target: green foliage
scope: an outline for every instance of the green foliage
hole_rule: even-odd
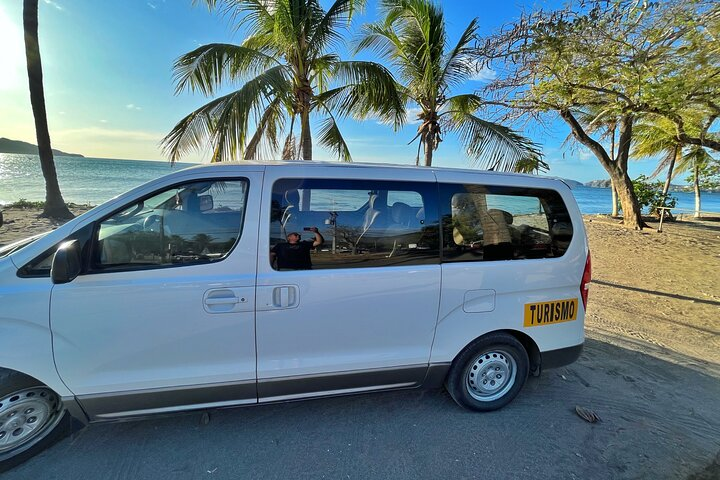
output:
[[[700,190],[716,190],[720,189],[720,162],[715,162],[713,163],[705,163],[700,165],[698,169],[699,184]],[[694,174],[685,180],[689,182],[694,182]]]
[[[43,209],[45,205],[45,201],[29,201],[23,198],[22,197],[19,201],[12,203],[8,205],[9,208],[28,209]]]
[[[418,141],[418,164],[421,147],[425,149],[425,165],[430,166],[432,159],[432,152],[437,149],[445,132],[457,134],[466,152],[476,163],[495,170],[511,170],[529,172],[547,169],[538,146],[531,141],[505,126],[482,119],[476,114],[485,103],[480,96],[473,94],[452,95],[450,91],[466,84],[476,72],[478,66],[471,44],[474,40],[478,29],[478,18],[472,19],[455,44],[447,36],[444,14],[440,3],[429,0],[381,0],[380,7],[384,18],[378,22],[364,26],[357,50],[370,49],[388,61],[395,70],[402,84],[402,91],[406,101],[419,107],[418,119],[421,123],[412,142]]]
[[[645,175],[641,175],[632,181],[634,190],[641,208],[648,209],[651,214],[658,215],[658,211],[656,207],[667,207],[672,208],[676,206],[676,198],[669,195],[664,198],[662,194],[663,186],[663,181],[651,182]]]
[[[364,0],[336,0],[325,10],[317,0],[195,0],[226,15],[249,33],[240,45],[222,44],[204,45],[180,57],[174,67],[177,94],[187,90],[212,97],[229,84],[240,85],[236,91],[217,98],[183,118],[161,142],[171,161],[177,161],[190,150],[200,150],[209,142],[213,150],[212,161],[243,159],[277,158],[280,151],[283,159],[297,158],[312,159],[311,113],[322,117],[319,143],[345,162],[352,158],[335,120],[350,116],[358,119],[377,118],[399,127],[405,118],[404,106],[391,73],[380,64],[364,61],[342,61],[335,52],[344,41],[352,18],[364,4]],[[295,140],[295,121],[300,125],[300,141]]]

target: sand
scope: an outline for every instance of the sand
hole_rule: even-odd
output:
[[[720,478],[720,221],[665,223],[663,233],[656,232],[657,223],[640,232],[626,229],[616,220],[601,216],[585,216],[585,222],[592,255],[593,275],[586,321],[586,347],[579,361],[569,366],[544,372],[540,378],[530,380],[518,402],[531,402],[513,411],[521,423],[533,426],[538,420],[533,417],[533,406],[538,402],[555,405],[567,438],[582,437],[584,443],[565,447],[576,450],[574,458],[584,463],[590,478]],[[38,217],[40,211],[5,209],[5,223],[0,228],[0,245],[56,227],[59,223]],[[602,423],[591,426],[574,416],[575,404],[591,408],[602,418]],[[542,436],[545,429],[533,434]]]

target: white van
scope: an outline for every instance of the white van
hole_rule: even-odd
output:
[[[217,164],[186,169],[138,187],[46,234],[0,248],[0,468],[8,469],[61,436],[73,418],[83,423],[194,409],[253,404],[390,389],[445,386],[459,405],[479,411],[502,408],[516,396],[529,375],[574,361],[582,352],[590,257],[581,215],[569,188],[561,181],[531,176],[465,170],[372,165],[288,162],[271,164]]]

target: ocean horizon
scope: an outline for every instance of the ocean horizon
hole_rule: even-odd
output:
[[[77,157],[55,156],[55,162],[61,191],[66,202],[80,204],[98,205],[141,184],[184,168],[196,165],[191,163],[177,163],[173,165],[166,161],[110,159],[86,157]],[[45,197],[45,187],[38,155],[0,154],[0,207],[22,199],[30,201],[43,201]],[[609,188],[586,187],[574,187],[572,191],[583,214],[606,214],[611,212],[611,193]],[[694,192],[670,192],[677,200],[676,213],[689,213],[694,211],[695,201]],[[720,213],[720,192],[703,192],[701,197],[702,201],[702,212]]]

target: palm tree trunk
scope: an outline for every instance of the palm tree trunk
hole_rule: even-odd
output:
[[[695,209],[694,218],[698,218],[702,215],[700,214],[701,210],[701,195],[699,183],[699,165],[696,164],[694,167],[694,180],[695,202]]]
[[[308,101],[307,110],[301,111],[301,140],[302,160],[313,160],[312,139],[309,116],[309,103]]]
[[[676,145],[673,150],[673,155],[669,164],[668,169],[666,180],[663,189],[662,193],[662,197],[663,205],[668,193],[671,182],[674,166],[674,165],[679,153],[679,149]]]
[[[23,13],[23,20],[30,99],[34,117],[39,156],[46,187],[46,198],[43,215],[50,217],[64,219],[74,217],[66,206],[60,191],[52,151],[48,127],[44,93],[42,69],[38,38],[38,0],[24,0]]]
[[[433,154],[433,147],[429,138],[423,142],[424,152],[424,166],[428,167],[432,166]]]
[[[313,159],[312,144],[312,135],[310,125],[311,99],[313,92],[309,79],[304,79],[300,81],[300,86],[297,91],[296,96],[299,106],[300,121],[301,127],[300,146],[302,159],[311,161]]]

